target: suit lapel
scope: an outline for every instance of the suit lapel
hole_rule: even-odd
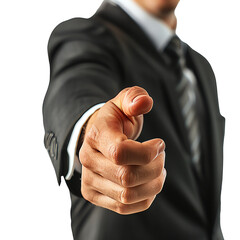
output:
[[[176,131],[179,137],[179,141],[182,142],[186,150],[190,152],[189,146],[189,142],[186,135],[186,131],[183,118],[182,116],[181,109],[177,100],[178,96],[176,90],[175,92],[176,84],[175,85],[176,78],[169,67],[166,64],[166,60],[163,54],[159,54],[151,40],[149,38],[139,26],[119,7],[111,4],[107,1],[104,1],[100,7],[94,17],[99,17],[107,21],[107,22],[111,22],[114,27],[117,26],[121,30],[123,34],[127,34],[127,37],[133,40],[135,45],[140,44],[142,49],[146,49],[152,58],[153,59],[152,64],[156,66],[157,71],[159,71],[159,76],[163,76],[163,82],[166,94],[168,101],[170,111],[174,122],[174,126],[176,126]]]
[[[199,55],[194,51],[190,48],[188,48],[189,57],[191,61],[201,89],[202,89],[204,104],[206,111],[209,127],[208,125],[209,132],[208,136],[209,140],[208,143],[209,145],[206,153],[211,155],[206,158],[210,161],[206,164],[209,168],[209,175],[210,177],[208,183],[210,187],[209,190],[211,204],[211,209],[212,221],[214,222],[216,217],[217,211],[219,207],[219,200],[221,189],[221,167],[218,167],[219,165],[218,159],[221,159],[219,152],[218,144],[220,140],[219,131],[219,125],[216,117],[218,113],[216,111],[216,107],[213,94],[214,89],[211,88],[209,72],[206,69],[204,62],[199,61]]]
[[[96,18],[101,17],[99,18],[105,20],[108,22],[112,23],[114,26],[119,28],[124,33],[133,40],[135,44],[140,45],[141,45],[142,49],[147,49],[148,53],[158,61],[163,62],[165,62],[163,58],[157,51],[150,38],[146,35],[138,24],[123,10],[118,6],[114,5],[109,2],[105,0],[97,11],[93,18],[96,17]]]

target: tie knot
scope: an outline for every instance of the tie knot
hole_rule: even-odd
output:
[[[164,51],[167,56],[172,64],[176,64],[178,65],[182,60],[183,62],[184,57],[182,43],[178,36],[174,35],[169,42]]]

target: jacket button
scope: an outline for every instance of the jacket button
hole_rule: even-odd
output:
[[[53,137],[51,141],[49,152],[50,156],[53,160],[57,160],[57,158],[58,146],[56,137]]]
[[[46,133],[44,139],[44,143],[45,147],[47,150],[49,154],[51,159],[56,160],[57,160],[58,147],[57,140],[53,132],[48,132],[50,133]]]
[[[51,131],[50,133],[46,133],[44,139],[44,144],[46,149],[49,150],[51,141],[54,136],[54,135]]]

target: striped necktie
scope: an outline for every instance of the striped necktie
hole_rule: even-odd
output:
[[[196,90],[197,84],[196,79],[194,74],[186,65],[184,53],[182,43],[180,39],[175,35],[171,40],[167,46],[165,52],[171,61],[173,67],[175,67],[179,77],[179,81],[177,83],[176,90],[179,97],[179,102],[187,133],[190,146],[191,156],[192,162],[195,169],[199,175],[202,175],[200,158],[201,156],[201,149],[200,145],[201,141],[201,137],[199,125],[199,120],[197,115],[196,98]]]

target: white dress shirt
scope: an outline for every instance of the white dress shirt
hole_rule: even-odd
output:
[[[123,9],[142,29],[148,36],[158,51],[163,51],[166,46],[171,38],[175,34],[164,22],[150,14],[140,6],[133,0],[109,0],[110,3],[117,5]],[[98,109],[104,105],[104,103],[100,103],[91,108],[87,111],[82,116],[75,125],[71,135],[67,150],[69,155],[69,167],[67,175],[65,176],[66,180],[70,180],[73,174],[74,170],[80,171],[81,166],[77,155],[76,154],[76,150],[77,144],[82,128],[85,123],[94,112]]]

